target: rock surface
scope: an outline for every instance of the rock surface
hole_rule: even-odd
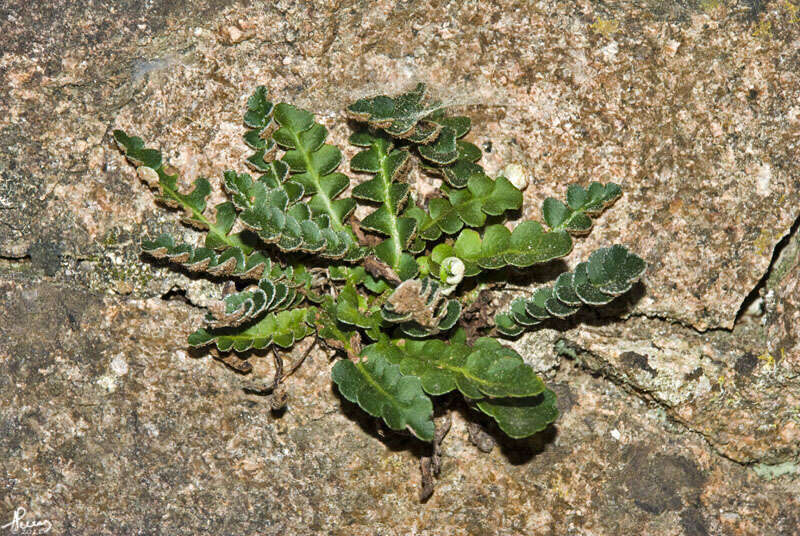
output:
[[[0,396],[0,526],[21,506],[30,520],[49,520],[55,534],[562,534],[791,534],[799,532],[800,379],[799,142],[800,126],[800,24],[794,4],[714,0],[683,2],[270,2],[230,5],[226,2],[27,2],[8,0],[0,8]],[[314,354],[292,379],[289,411],[275,415],[261,397],[242,390],[245,378],[184,345],[215,286],[142,261],[138,238],[166,230],[183,233],[175,214],[159,208],[109,138],[111,128],[124,127],[161,147],[181,172],[183,185],[203,174],[217,184],[224,168],[242,169],[241,112],[247,95],[260,83],[278,100],[292,101],[316,112],[348,156],[342,106],[365,94],[403,90],[419,80],[474,119],[470,139],[485,148],[484,165],[492,172],[515,160],[533,171],[524,216],[536,217],[546,195],[561,196],[569,182],[616,181],[626,193],[566,260],[571,267],[594,249],[616,241],[640,253],[650,264],[643,284],[632,296],[570,323],[549,325],[513,343],[557,390],[562,416],[556,426],[526,442],[503,441],[488,455],[470,445],[462,408],[444,445],[445,467],[429,502],[417,503],[419,443],[378,435],[375,426],[331,389],[327,356]],[[253,358],[255,378],[271,377],[271,359]]]

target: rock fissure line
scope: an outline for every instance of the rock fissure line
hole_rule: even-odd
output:
[[[749,307],[762,295],[762,290],[766,289],[772,278],[777,265],[781,259],[781,255],[800,231],[800,213],[791,225],[787,234],[774,246],[769,264],[764,273],[757,283],[744,299],[736,314],[734,322],[734,326],[740,323]],[[761,316],[765,313],[762,311]]]
[[[9,263],[20,264],[30,263],[32,260],[30,254],[16,255],[12,254],[8,254],[2,253],[0,256],[0,261],[4,261]]]
[[[555,350],[559,355],[573,359],[579,366],[588,372],[598,374],[605,379],[631,393],[646,402],[664,410],[670,421],[681,426],[687,432],[697,434],[715,454],[738,465],[745,467],[751,466],[759,463],[763,463],[761,459],[757,459],[750,462],[744,462],[731,457],[720,451],[709,437],[700,430],[694,428],[685,421],[675,417],[672,413],[672,406],[654,396],[651,391],[631,383],[619,374],[615,374],[613,368],[597,354],[583,348],[572,341],[563,338],[559,340],[565,343],[574,355],[564,350]],[[581,356],[589,356],[600,366],[594,367]]]

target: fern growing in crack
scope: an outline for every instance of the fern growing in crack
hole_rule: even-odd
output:
[[[168,234],[142,240],[142,251],[196,273],[235,281],[239,287],[208,307],[203,326],[189,336],[189,345],[242,354],[254,349],[287,348],[312,335],[343,357],[332,367],[332,378],[342,395],[396,431],[404,430],[423,441],[438,442],[433,416],[435,397],[458,393],[468,406],[490,417],[510,438],[525,438],[545,428],[557,418],[555,396],[522,357],[492,335],[515,336],[553,317],[568,317],[583,306],[601,305],[628,291],[645,270],[645,262],[620,244],[597,250],[585,262],[497,314],[493,325],[467,322],[461,313],[476,299],[470,289],[491,289],[507,269],[526,269],[570,254],[574,238],[589,233],[594,220],[622,194],[618,184],[569,185],[565,202],[549,197],[542,206],[542,221],[509,222],[522,206],[524,185],[514,173],[493,178],[480,166],[481,149],[464,139],[472,126],[469,117],[449,115],[441,103],[428,98],[421,84],[408,93],[394,97],[383,95],[359,100],[346,108],[347,115],[363,125],[348,140],[359,150],[349,162],[349,170],[360,177],[356,184],[344,172],[342,151],[328,141],[328,131],[310,112],[286,103],[273,104],[262,86],[249,98],[244,116],[244,141],[252,150],[244,171],[224,171],[220,184],[230,200],[210,208],[211,182],[200,177],[186,193],[176,172],[166,165],[159,151],[146,147],[142,139],[115,129],[113,136],[144,182],[157,191],[159,201],[182,212],[184,222],[205,232],[203,244],[182,243]],[[440,196],[425,200],[416,195],[406,177],[414,167],[441,179]],[[276,352],[275,389],[283,381],[281,356]]]

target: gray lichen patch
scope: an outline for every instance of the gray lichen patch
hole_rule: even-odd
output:
[[[720,330],[701,333],[656,319],[636,317],[620,324],[596,327],[579,327],[564,335],[561,352],[571,344],[575,358],[588,367],[606,375],[664,406],[671,417],[703,435],[720,452],[732,459],[747,463],[762,461],[772,463],[794,458],[799,454],[797,439],[800,435],[798,404],[800,388],[789,365],[770,358],[770,351],[764,344],[764,329],[757,325],[741,325],[731,332]]]

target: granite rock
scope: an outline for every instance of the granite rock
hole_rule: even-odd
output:
[[[800,427],[800,310],[797,254],[800,177],[796,161],[800,116],[800,26],[793,2],[515,1],[248,2],[128,0],[110,3],[65,0],[43,3],[6,0],[0,8],[0,425],[0,525],[22,506],[29,520],[49,520],[55,534],[497,534],[792,534],[799,530],[797,489]],[[140,257],[139,238],[168,230],[193,240],[197,235],[160,207],[109,138],[110,129],[121,127],[152,141],[182,172],[181,185],[205,175],[217,186],[223,169],[239,169],[247,150],[241,139],[243,103],[256,85],[266,85],[273,99],[291,101],[314,111],[349,157],[343,105],[364,95],[405,89],[424,81],[436,96],[474,119],[469,139],[484,148],[485,167],[494,174],[511,161],[524,164],[533,174],[522,217],[536,217],[545,196],[562,196],[569,182],[615,181],[625,193],[567,259],[534,274],[513,274],[517,284],[535,287],[608,243],[624,243],[649,261],[643,284],[627,297],[569,322],[553,323],[512,343],[557,392],[562,415],[555,426],[525,442],[508,441],[488,427],[499,446],[486,455],[468,443],[467,424],[477,417],[456,405],[454,427],[444,445],[444,468],[430,502],[418,504],[420,443],[383,433],[331,388],[328,356],[316,351],[291,379],[288,410],[275,414],[264,397],[242,389],[252,381],[201,353],[189,352],[184,341],[220,288]],[[254,354],[252,378],[270,379],[271,360]]]
[[[453,406],[454,425],[443,446],[444,463],[434,496],[425,504],[417,502],[418,456],[426,451],[419,441],[397,436],[383,437],[372,421],[334,392],[328,378],[330,362],[324,355],[313,355],[291,380],[289,407],[284,413],[272,412],[263,397],[244,390],[245,379],[211,358],[185,352],[183,339],[199,315],[196,308],[176,301],[103,297],[55,283],[41,283],[33,293],[25,280],[7,280],[2,286],[2,315],[15,317],[29,329],[1,326],[0,360],[7,372],[0,381],[3,458],[0,503],[0,519],[11,519],[13,509],[25,507],[28,520],[49,521],[55,534],[195,534],[206,531],[245,534],[464,534],[487,535],[540,534],[788,534],[798,526],[800,505],[792,472],[766,481],[746,467],[719,456],[700,435],[673,424],[660,407],[637,398],[603,378],[587,374],[567,360],[549,380],[559,396],[559,425],[527,441],[512,441],[488,427],[498,446],[486,455],[469,443],[466,424],[476,418],[463,407]],[[270,378],[271,360],[253,356],[254,377]]]

